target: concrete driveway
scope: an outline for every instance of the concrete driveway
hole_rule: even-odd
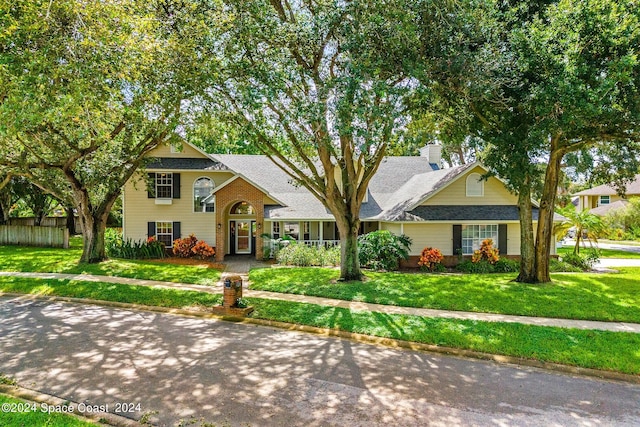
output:
[[[15,378],[21,385],[72,401],[108,406],[111,412],[119,402],[139,404],[141,408],[122,414],[137,419],[146,414],[156,425],[199,424],[205,422],[225,425],[286,426],[425,426],[486,425],[549,426],[640,425],[640,386],[636,385],[575,377],[531,369],[357,343],[346,340],[244,324],[93,306],[0,297],[0,371]]]

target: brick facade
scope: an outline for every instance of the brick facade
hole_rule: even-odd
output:
[[[227,243],[228,237],[228,231],[229,211],[233,205],[239,202],[246,202],[252,205],[255,212],[255,219],[257,228],[256,235],[255,246],[256,259],[262,259],[263,253],[263,240],[261,236],[264,223],[264,200],[265,194],[260,190],[242,178],[238,178],[216,192],[216,224],[220,224],[220,228],[216,234],[216,261],[223,261],[225,255],[228,251]]]

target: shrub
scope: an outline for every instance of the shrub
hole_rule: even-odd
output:
[[[482,241],[480,249],[475,251],[472,256],[472,262],[477,263],[484,260],[488,261],[490,264],[494,264],[500,259],[499,254],[499,250],[493,247],[493,243],[492,239],[487,239]]]
[[[436,270],[441,263],[444,258],[440,250],[436,248],[427,247],[423,249],[418,264],[422,269],[427,270],[432,272]]]
[[[173,243],[173,254],[181,258],[188,258],[194,255],[192,251],[196,245],[198,241],[194,234],[190,234],[188,237],[175,239]]]
[[[410,238],[405,235],[396,235],[386,230],[379,230],[358,237],[359,253],[359,258],[362,266],[376,270],[385,270],[390,271],[397,270],[401,259],[408,260],[410,246],[412,242]]]
[[[570,253],[562,257],[562,261],[580,269],[584,271],[591,269],[595,263],[597,263],[600,257],[598,250],[589,250],[585,255]]]
[[[114,229],[107,229],[105,233],[105,248],[108,256],[113,258],[134,259],[152,259],[165,257],[165,248],[164,244],[156,240],[153,236],[144,241],[134,241],[130,239],[123,240],[122,233]]]
[[[506,258],[500,258],[494,265],[494,272],[506,273],[513,272],[518,272],[520,268],[520,262]]]
[[[340,246],[335,246],[328,249],[323,246],[318,247],[297,243],[291,243],[281,249],[277,253],[276,258],[279,263],[283,265],[304,266],[334,266],[339,264],[340,260]]]
[[[476,262],[470,260],[466,260],[456,266],[456,270],[466,273],[474,273],[478,274],[491,273],[495,273],[495,266],[486,260],[480,260]]]
[[[215,250],[203,240],[197,242],[195,246],[191,250],[193,255],[203,260],[211,257],[215,254]]]
[[[568,263],[563,261],[551,258],[549,268],[551,272],[582,272],[583,270]]]

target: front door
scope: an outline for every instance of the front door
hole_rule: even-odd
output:
[[[251,254],[251,240],[251,221],[236,221],[235,234],[235,254]]]

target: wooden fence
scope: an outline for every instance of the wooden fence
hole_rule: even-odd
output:
[[[41,226],[46,227],[66,227],[66,217],[46,217],[41,221]],[[9,218],[7,225],[18,226],[35,226],[35,221],[33,217],[20,217],[18,218]],[[82,232],[79,221],[76,217],[75,226],[75,234],[81,234]]]
[[[18,225],[0,225],[0,245],[19,245],[69,248],[69,233],[67,229],[63,227],[24,226]]]

